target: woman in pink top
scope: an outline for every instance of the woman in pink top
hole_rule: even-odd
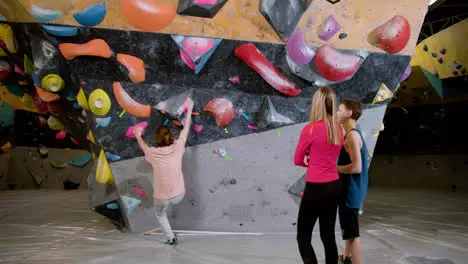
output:
[[[156,147],[149,147],[147,143],[141,138],[142,130],[138,129],[135,133],[139,146],[145,155],[145,160],[153,167],[153,179],[154,201],[156,212],[156,217],[164,234],[166,240],[165,244],[176,245],[177,239],[172,231],[167,215],[168,206],[176,205],[183,200],[185,193],[185,187],[182,169],[182,158],[185,151],[185,143],[190,129],[193,106],[193,102],[190,101],[187,111],[187,115],[183,129],[176,140],[167,126],[160,126],[155,133],[155,137]]]
[[[325,248],[326,264],[338,264],[338,253],[335,238],[335,227],[338,203],[341,190],[341,185],[336,167],[337,161],[343,142],[343,133],[336,116],[336,96],[331,87],[322,87],[314,94],[310,114],[310,123],[302,130],[294,158],[294,163],[298,166],[307,167],[306,184],[299,211],[297,227],[297,239],[300,253],[304,263],[309,264],[316,264],[317,260],[314,250],[311,244],[312,234],[315,224],[318,218],[320,227],[320,236]]]

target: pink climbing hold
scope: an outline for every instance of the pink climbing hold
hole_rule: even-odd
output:
[[[199,133],[204,129],[204,126],[200,125],[198,125],[194,124],[193,127],[196,132]]]
[[[287,45],[287,49],[288,55],[295,64],[301,65],[309,63],[315,56],[315,52],[310,48],[308,46],[305,37],[305,33],[303,32],[299,32],[300,31],[293,33],[293,34],[288,41]]]
[[[327,41],[332,37],[339,31],[341,30],[341,26],[340,25],[333,15],[329,15],[327,20],[320,26],[320,31],[319,38],[325,41]]]
[[[258,129],[257,128],[257,127],[252,125],[248,125],[248,128],[254,130]]]
[[[237,74],[236,76],[231,77],[230,76],[229,81],[234,84],[238,84],[240,82],[240,78]]]
[[[195,66],[190,58],[186,53],[181,50],[180,49],[180,54],[181,58],[183,61],[190,69],[195,70]]]
[[[330,81],[337,82],[343,81],[349,78],[354,75],[360,66],[360,57],[352,55],[342,54],[337,50],[329,45],[325,44],[318,49],[315,58],[315,62],[317,69],[322,76],[326,79]]]
[[[185,38],[182,42],[184,49],[187,54],[192,60],[196,60],[207,52],[214,47],[214,40],[212,39],[207,38],[189,37],[190,38]]]
[[[213,5],[217,4],[218,0],[194,0],[195,5],[196,4],[205,5]]]
[[[143,130],[143,136],[145,131],[145,130],[148,125],[149,124],[145,121],[143,121],[133,126],[129,127],[126,133],[126,137],[133,138],[135,138],[135,132],[136,128],[142,128]]]
[[[304,192],[300,192],[300,195],[303,196]]]
[[[137,188],[134,188],[134,190],[138,197],[142,197],[146,195],[146,193],[147,195],[146,190]]]
[[[60,140],[65,138],[67,134],[65,130],[60,130],[60,131],[56,133],[56,139]]]
[[[19,66],[15,64],[15,72],[23,76],[25,76],[25,75],[24,71],[20,68],[19,67]]]

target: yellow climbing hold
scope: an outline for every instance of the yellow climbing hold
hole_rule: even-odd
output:
[[[87,139],[94,144],[96,143],[94,136],[91,130],[90,130],[87,136]]]
[[[21,101],[25,108],[31,109],[35,109],[35,107],[33,99],[31,95],[27,93],[26,93],[21,97]]]
[[[81,87],[77,95],[77,101],[80,106],[84,109],[88,111],[90,110],[89,107],[87,99],[85,94],[82,88]]]
[[[383,122],[380,127],[380,131],[384,131],[384,127],[385,129]]]
[[[392,97],[393,95],[393,94],[387,86],[383,83],[382,83],[372,103],[374,104],[380,102],[382,102]]]
[[[15,39],[14,36],[12,28],[7,24],[0,24],[0,40],[2,40],[5,44],[7,49],[10,53],[15,54],[17,51],[17,44]],[[4,51],[0,48],[0,56],[7,56]]]
[[[111,101],[109,97],[105,91],[101,89],[96,89],[90,94],[89,99],[89,107],[92,113],[99,116],[105,116],[109,111],[111,107]]]
[[[57,92],[63,89],[64,87],[64,81],[59,75],[55,74],[47,74],[41,81],[41,85],[44,90],[52,92]]]
[[[54,116],[50,116],[47,121],[48,126],[53,130],[59,131],[57,130],[63,130],[64,128],[63,124],[56,118]]]
[[[101,150],[98,161],[96,172],[96,181],[101,184],[109,184],[113,183],[113,178],[112,173],[110,167],[106,158],[105,151]]]

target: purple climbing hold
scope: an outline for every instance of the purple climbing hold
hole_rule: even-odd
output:
[[[457,76],[459,74],[457,70],[452,70],[453,75]]]
[[[301,65],[309,63],[315,57],[315,53],[312,49],[308,47],[305,37],[305,33],[303,32],[298,31],[294,33],[293,34],[288,41],[287,46],[288,55],[295,64]]]
[[[327,41],[332,37],[339,31],[341,30],[341,26],[340,25],[333,15],[329,15],[327,19],[320,27],[320,31],[319,38],[325,41]]]
[[[439,51],[442,55],[445,55],[446,54],[446,50],[447,49],[443,48]]]
[[[442,58],[438,58],[438,61],[441,65],[443,63],[443,59]]]

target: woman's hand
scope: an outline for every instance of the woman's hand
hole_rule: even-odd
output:
[[[307,166],[309,166],[309,159],[310,159],[309,155],[305,155],[307,156],[304,156],[304,164]]]
[[[135,137],[139,138],[141,137],[143,132],[143,128],[141,127],[137,127],[136,129],[135,127],[134,133]]]

